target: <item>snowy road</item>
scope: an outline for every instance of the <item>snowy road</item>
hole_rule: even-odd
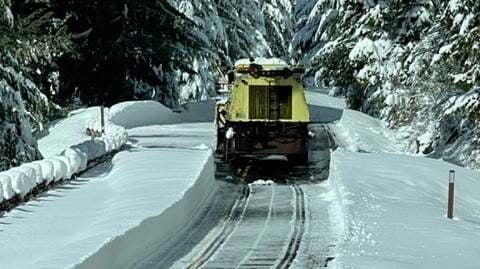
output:
[[[343,100],[308,92],[307,97],[317,120],[310,127],[318,134],[312,142],[311,163],[307,166],[292,166],[280,161],[244,162],[231,167],[218,165],[214,174],[214,160],[211,149],[214,144],[214,127],[212,122],[183,122],[174,115],[164,124],[163,119],[153,125],[136,127],[138,116],[152,112],[135,109],[134,113],[116,113],[118,119],[136,124],[128,130],[131,148],[116,155],[111,162],[91,169],[76,181],[51,191],[11,211],[0,218],[0,268],[289,268],[478,268],[480,209],[478,172],[454,166],[443,161],[402,154],[404,135],[386,128],[383,123],[359,112],[344,109]],[[456,170],[458,180],[455,218],[449,221],[445,216],[447,175],[451,169]],[[199,114],[200,106],[190,114]]]
[[[210,122],[196,122],[178,123],[177,115],[166,115],[172,117],[171,124],[162,124],[166,119],[159,119],[158,125],[140,126],[133,125],[128,131],[130,139],[129,150],[117,154],[111,163],[93,168],[77,181],[85,183],[68,192],[60,190],[47,193],[56,203],[46,203],[40,199],[27,203],[28,211],[19,208],[3,218],[0,226],[5,242],[21,242],[26,237],[31,244],[20,244],[16,247],[1,245],[2,268],[153,268],[241,267],[314,268],[324,264],[328,258],[330,241],[328,227],[328,206],[319,195],[325,189],[319,188],[327,177],[333,137],[328,136],[330,126],[323,124],[312,125],[319,137],[314,142],[310,166],[290,166],[283,162],[268,161],[258,164],[247,162],[213,179],[213,161],[210,150],[214,144],[214,125]],[[135,106],[121,109],[115,116],[116,120],[128,125],[149,111],[144,111]],[[259,184],[246,185],[246,182],[274,179],[278,184],[265,185]],[[21,258],[24,253],[34,253],[30,259]],[[335,118],[340,110],[335,108],[330,115]],[[312,93],[310,99],[325,101]],[[188,161],[190,169],[184,169],[184,161]],[[194,108],[189,114],[201,114]],[[320,102],[318,111],[325,110]],[[81,135],[80,129],[72,133]],[[37,234],[34,239],[29,234]]]
[[[286,268],[291,264],[295,257],[304,232],[305,216],[304,198],[301,187],[293,185],[281,185],[273,184],[268,186],[262,185],[250,185],[245,195],[235,205],[223,229],[210,243],[206,244],[206,248],[194,257],[186,268]]]
[[[183,236],[176,240],[175,247],[171,248],[160,245],[147,258],[137,263],[135,268],[303,268],[314,268],[327,263],[330,258],[328,251],[333,239],[329,237],[328,204],[319,195],[323,190],[318,188],[327,177],[330,158],[330,148],[335,147],[327,125],[315,125],[315,129],[319,139],[312,143],[312,163],[308,166],[291,166],[281,161],[267,161],[239,163],[217,175],[218,190],[195,224],[189,226]],[[161,140],[167,132],[168,128],[161,131]],[[146,147],[152,146],[144,141]],[[187,124],[184,128],[190,128]]]
[[[331,251],[335,244],[335,238],[332,234],[329,219],[329,209],[331,201],[328,196],[326,182],[304,183],[297,182],[275,183],[266,180],[246,185],[238,185],[237,193],[239,194],[234,202],[225,199],[232,196],[232,192],[226,191],[216,198],[225,201],[222,205],[231,205],[231,210],[223,212],[223,216],[220,220],[212,221],[212,217],[216,218],[221,217],[207,212],[199,223],[207,222],[207,225],[200,225],[190,230],[190,238],[185,238],[181,241],[188,246],[188,253],[182,256],[172,265],[168,263],[150,263],[146,266],[138,268],[285,268],[313,268],[324,267],[333,259]],[[255,169],[251,169],[250,173],[255,173]],[[199,233],[203,236],[191,236]],[[182,252],[185,253],[186,249],[182,247]]]
[[[213,166],[210,150],[214,144],[214,128],[211,122],[196,122],[166,125],[134,126],[128,130],[131,149],[116,156],[109,167],[104,171],[100,168],[91,170],[92,178],[88,184],[45,208],[44,212],[57,212],[55,218],[70,217],[63,213],[76,212],[67,231],[73,238],[62,235],[44,252],[50,256],[36,257],[32,263],[21,267],[32,268],[28,265],[51,265],[51,256],[63,252],[53,249],[59,245],[71,246],[71,242],[79,242],[73,252],[63,255],[64,259],[55,263],[54,268],[68,267],[76,264],[78,268],[310,268],[325,267],[333,258],[332,249],[337,244],[331,230],[330,216],[332,200],[326,180],[329,175],[330,150],[336,147],[335,125],[328,122],[342,116],[342,102],[312,93],[308,97],[320,117],[328,113],[329,117],[325,124],[310,125],[317,137],[311,141],[311,163],[307,166],[292,166],[280,161],[245,162],[234,165],[233,169],[217,174],[214,181],[209,167]],[[95,206],[80,203],[86,198],[96,193]],[[49,214],[39,212],[34,223],[39,223]],[[185,161],[198,169],[184,169]],[[324,104],[327,100],[332,107],[327,109]],[[81,227],[94,227],[86,231]],[[104,174],[94,174],[100,169]],[[19,230],[29,230],[16,225]],[[79,264],[78,255],[83,257]]]

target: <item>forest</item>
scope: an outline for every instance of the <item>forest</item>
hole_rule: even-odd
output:
[[[123,0],[0,0],[0,171],[34,160],[42,158],[35,141],[47,132],[51,122],[64,116],[74,108],[104,104],[108,106],[126,100],[154,99],[174,109],[185,102],[205,99],[215,94],[215,83],[220,75],[218,70],[228,68],[237,59],[247,57],[278,57],[307,67],[304,83],[312,89],[329,88],[332,95],[345,95],[350,109],[356,109],[387,121],[391,128],[405,128],[411,152],[445,159],[461,165],[480,168],[480,2],[473,0],[431,0],[413,1],[391,0],[273,0],[269,1],[251,0],[163,0],[145,1]]]

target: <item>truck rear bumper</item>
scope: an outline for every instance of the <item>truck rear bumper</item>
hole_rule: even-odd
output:
[[[307,123],[285,123],[281,122],[267,123],[263,122],[251,123],[228,122],[226,128],[232,128],[234,132],[233,138],[228,140],[227,154],[232,158],[239,157],[265,157],[271,155],[299,155],[308,154],[308,128]]]

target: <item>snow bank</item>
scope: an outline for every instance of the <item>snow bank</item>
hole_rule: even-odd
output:
[[[187,123],[172,125],[162,125],[139,127],[128,130],[130,140],[134,146],[144,148],[159,148],[157,147],[172,148],[202,150],[206,148],[206,147],[213,148],[215,144],[215,127],[213,122],[208,122],[206,123]]]
[[[400,140],[399,134],[393,130],[388,129],[384,122],[357,111],[345,109],[341,119],[338,123],[332,126],[337,144],[342,147],[355,152],[361,151],[368,152],[401,152],[406,147],[404,142]]]
[[[315,123],[325,123],[339,121],[342,117],[343,111],[346,105],[344,99],[333,97],[323,94],[317,92],[307,91],[305,93],[306,100],[309,105],[310,116],[310,120]]]
[[[114,238],[104,245],[97,251],[74,268],[131,268],[135,266],[138,261],[142,261],[147,259],[153,251],[158,251],[158,247],[169,249],[175,241],[174,238],[180,235],[184,227],[196,219],[195,215],[202,211],[203,206],[207,203],[215,189],[213,156],[208,149],[206,161],[200,167],[200,172],[192,178],[191,185],[186,188],[183,192],[176,193],[174,188],[165,188],[163,191],[159,190],[159,195],[165,195],[165,191],[174,192],[177,198],[164,203],[170,206],[162,211],[158,210],[160,214],[145,219],[139,224]],[[170,198],[164,196],[160,199]],[[174,183],[173,178],[169,182]]]
[[[48,135],[38,140],[38,147],[44,158],[58,155],[67,148],[73,145],[79,144],[91,138],[86,133],[86,128],[92,127],[92,122],[100,120],[100,107],[92,107],[90,108],[86,108],[78,109],[69,113],[68,117],[59,120],[50,124],[51,125],[48,129]]]
[[[215,106],[216,102],[215,98],[210,100],[199,102],[195,102],[186,104],[184,108],[178,114],[179,119],[180,117],[181,122],[187,123],[196,122],[214,122],[215,116]]]
[[[22,165],[8,171],[1,172],[0,191],[0,201],[12,199],[11,191],[22,198],[32,191],[37,185],[47,184],[69,178],[73,175],[85,170],[89,161],[96,159],[110,152],[117,150],[127,142],[128,138],[125,128],[130,128],[158,124],[168,124],[184,122],[192,122],[213,121],[213,101],[207,101],[188,105],[179,113],[175,113],[166,107],[155,101],[132,101],[114,105],[111,109],[105,108],[105,115],[107,119],[105,123],[105,135],[97,139],[92,140],[86,133],[86,128],[100,132],[101,128],[100,117],[100,107],[95,107],[76,110],[70,113],[68,117],[57,122],[49,129],[49,135],[39,140],[39,147],[42,153],[46,158],[40,161]]]
[[[4,246],[0,245],[0,260],[4,268],[24,269],[29,268],[132,268],[133,262],[151,260],[142,258],[163,248],[168,250],[177,235],[183,234],[185,227],[194,224],[195,220],[218,187],[214,180],[212,151],[204,145],[211,145],[214,129],[213,122],[182,124],[176,127],[172,125],[162,125],[141,127],[128,130],[137,142],[130,150],[121,152],[115,155],[111,162],[97,166],[84,173],[78,180],[67,183],[64,187],[48,191],[39,199],[33,199],[12,210],[3,216],[2,222],[13,224],[0,227]],[[96,146],[89,143],[85,143],[66,149],[63,156],[70,161],[84,166],[84,158],[76,154],[85,150],[100,154]],[[61,164],[51,160],[39,164],[43,174],[42,168]],[[189,149],[179,149],[172,141],[178,143],[182,140]],[[0,175],[0,182],[10,182],[10,177]],[[13,187],[1,191],[13,192]],[[56,175],[50,174],[52,181]],[[40,169],[37,164],[34,169]]]
[[[142,150],[122,151],[113,158],[111,165],[98,166],[90,170],[81,177],[80,182],[89,181],[86,185],[67,185],[68,189],[48,191],[45,196],[50,202],[35,200],[29,202],[3,216],[2,221],[11,225],[1,227],[0,260],[3,268],[25,269],[32,268],[132,268],[134,264],[160,248],[170,248],[174,238],[183,232],[183,228],[196,220],[196,214],[202,211],[217,188],[214,178],[214,168],[212,152],[208,150],[183,150],[156,149],[152,150]],[[188,169],[185,168],[185,162],[189,163]]]
[[[180,123],[180,120],[178,116],[168,108],[156,101],[130,101],[117,104],[111,107],[109,115],[110,121],[127,129],[142,126],[161,124],[167,124]]]
[[[15,194],[15,192],[13,189],[12,184],[12,180],[9,174],[1,174],[0,172],[0,187],[2,191],[0,194],[0,201],[11,199]]]
[[[480,239],[480,199],[478,195],[480,191],[479,172],[461,168],[439,160],[387,153],[369,154],[354,153],[340,150],[333,153],[329,181],[341,205],[341,209],[332,222],[341,235],[337,247],[337,253],[332,268],[406,268],[477,268],[480,263],[480,246],[475,239]],[[455,220],[447,220],[446,215],[448,174],[449,169],[457,170]]]
[[[143,126],[158,125],[172,124],[190,122],[213,122],[214,118],[214,99],[201,102],[187,104],[182,110],[175,112],[155,101],[132,101],[120,103],[113,106],[110,110],[109,117],[111,122],[127,129]]]
[[[99,129],[96,123],[92,125],[93,119],[91,114],[87,112],[87,118],[80,118],[73,116],[79,114],[71,114],[75,119],[66,119],[56,125],[51,131],[51,137],[45,139],[42,144],[45,148],[49,144],[51,148],[46,158],[42,160],[24,164],[6,171],[0,172],[0,188],[3,190],[0,193],[0,201],[4,200],[8,200],[17,195],[22,199],[36,187],[43,184],[48,184],[70,178],[74,175],[84,171],[87,167],[87,163],[113,151],[117,150],[127,142],[128,138],[125,129],[108,122],[105,135],[99,138],[93,140],[86,136],[84,126],[91,126],[90,128]],[[56,146],[61,146],[73,140],[82,141],[80,143],[69,146],[58,154],[51,153],[57,151]],[[87,110],[79,110],[77,113],[83,114]],[[50,143],[53,137],[57,141]],[[68,127],[75,126],[74,131]]]
[[[306,99],[309,106],[311,117],[311,121],[316,123],[320,122],[327,123],[331,123],[330,128],[335,139],[337,145],[350,151],[357,152],[403,152],[407,144],[406,139],[402,139],[405,134],[395,130],[389,129],[384,121],[377,119],[358,111],[346,109],[345,99],[330,96],[312,91],[306,91]]]

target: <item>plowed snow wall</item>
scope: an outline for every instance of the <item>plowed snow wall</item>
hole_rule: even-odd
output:
[[[132,268],[136,261],[140,261],[148,256],[159,245],[164,245],[168,247],[174,242],[176,237],[182,232],[183,227],[188,227],[190,222],[194,220],[196,215],[210,199],[215,189],[214,170],[213,156],[210,156],[199,174],[195,183],[184,194],[182,198],[157,216],[149,218],[143,221],[136,227],[129,230],[124,234],[115,238],[107,243],[96,252],[79,264],[74,267],[78,269],[89,268],[114,268],[118,269],[127,268]]]

